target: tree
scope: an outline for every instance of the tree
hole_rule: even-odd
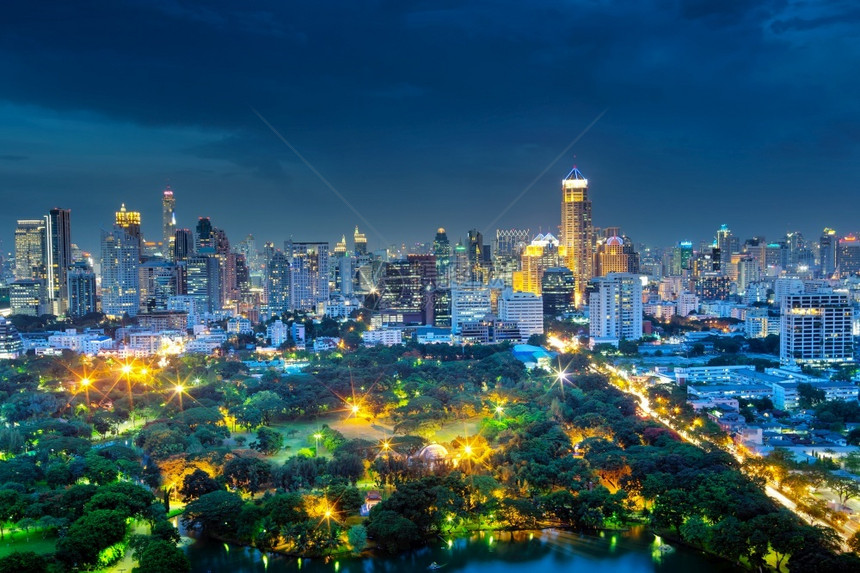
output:
[[[230,532],[235,528],[235,522],[241,511],[244,504],[238,495],[224,490],[220,490],[203,495],[187,505],[183,517],[187,527],[197,527],[215,534]]]
[[[813,408],[826,400],[826,396],[824,390],[820,388],[817,388],[811,384],[802,382],[797,384],[798,403],[800,408],[805,409]]]
[[[847,543],[850,549],[856,553],[860,553],[860,531],[853,534],[849,539]]]
[[[420,530],[415,523],[393,511],[383,510],[381,504],[373,508],[367,528],[367,533],[370,538],[374,539],[378,547],[383,551],[389,553],[397,553],[405,550],[420,542],[421,538]]]
[[[235,457],[225,464],[223,472],[227,485],[233,489],[237,489],[251,493],[257,493],[271,478],[271,468],[268,462],[264,460],[250,457]]]
[[[48,570],[48,563],[45,558],[33,552],[18,552],[16,551],[0,559],[0,573],[46,573]]]
[[[204,471],[200,469],[195,469],[192,473],[185,476],[179,492],[182,496],[182,500],[187,503],[204,495],[221,489],[217,481],[212,478]]]
[[[284,409],[285,405],[284,401],[274,392],[268,390],[264,390],[255,394],[248,399],[245,404],[248,408],[254,409],[260,412],[262,424],[269,425],[273,416],[279,413]]]
[[[672,489],[658,496],[654,504],[653,515],[656,524],[661,527],[670,527],[674,528],[677,534],[680,535],[680,528],[687,516],[691,515],[695,507],[688,493],[679,489]]]
[[[827,479],[827,484],[830,488],[838,497],[842,506],[846,504],[848,500],[855,498],[860,496],[860,484],[852,478],[844,477],[837,477],[832,475]]]
[[[0,539],[4,539],[4,532],[5,524],[10,521],[15,521],[21,516],[23,509],[23,501],[21,495],[16,491],[9,489],[0,490]]]
[[[353,552],[357,554],[363,550],[367,542],[367,532],[364,526],[360,525],[354,525],[348,530],[347,537]]]
[[[264,427],[260,427],[257,432],[257,439],[249,445],[250,447],[266,455],[273,455],[283,448],[284,440],[284,436],[279,431]]]
[[[134,551],[139,565],[133,569],[133,573],[188,573],[191,569],[190,561],[183,551],[173,543],[159,539],[149,539],[140,550]]]
[[[126,532],[126,517],[121,512],[101,509],[90,512],[79,518],[70,526],[66,536],[58,540],[56,558],[70,568],[91,566],[96,563],[101,550],[122,540]]]

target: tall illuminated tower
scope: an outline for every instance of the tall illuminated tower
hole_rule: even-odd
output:
[[[115,213],[115,224],[126,232],[129,236],[134,237],[137,241],[139,254],[143,254],[143,240],[141,232],[141,216],[140,212],[128,211],[124,203],[122,203],[120,211]]]
[[[354,242],[355,254],[358,256],[367,255],[367,239],[365,234],[359,232],[358,226],[356,226],[354,233]]]
[[[53,208],[45,218],[47,255],[46,266],[47,274],[46,293],[53,314],[61,315],[66,312],[68,304],[67,274],[72,262],[70,231],[70,209]]]
[[[175,200],[174,193],[168,185],[163,192],[162,205],[162,252],[167,259],[171,258],[173,253],[173,243],[175,239],[175,230],[176,226],[175,211]]]
[[[592,207],[591,202],[588,198],[588,181],[575,166],[562,182],[562,193],[561,241],[560,249],[563,257],[564,265],[572,271],[576,281],[577,297],[577,303],[582,304],[586,286],[593,275],[593,238]]]

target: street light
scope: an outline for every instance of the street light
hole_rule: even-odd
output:
[[[174,388],[174,392],[178,395],[180,407],[180,410],[183,411],[182,394],[184,391],[184,387],[181,383],[177,383]]]
[[[313,435],[313,436],[315,440],[315,457],[318,457],[318,449],[319,441],[322,437],[322,435],[318,432],[314,434]]]

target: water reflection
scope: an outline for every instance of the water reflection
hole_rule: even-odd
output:
[[[274,554],[264,554],[254,549],[201,540],[188,545],[186,550],[191,560],[193,573],[290,573],[299,571],[307,573],[396,573],[425,571],[432,562],[443,565],[445,572],[482,573],[520,573],[531,571],[543,573],[564,569],[613,573],[634,573],[655,572],[680,573],[694,570],[698,573],[721,573],[733,570],[727,563],[711,559],[682,547],[670,549],[652,535],[640,529],[624,532],[606,532],[602,535],[589,535],[563,530],[503,532],[481,532],[467,539],[440,539],[426,547],[400,556],[357,559],[341,557],[337,559],[311,558],[297,559]]]

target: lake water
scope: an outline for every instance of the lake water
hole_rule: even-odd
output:
[[[264,555],[255,549],[229,545],[208,540],[199,540],[185,547],[195,573],[279,573],[283,572],[322,573],[397,573],[426,571],[432,562],[443,566],[443,572],[478,573],[509,573],[569,571],[591,571],[603,573],[643,573],[652,572],[675,573],[726,573],[735,570],[726,562],[710,558],[690,549],[678,547],[673,551],[660,550],[660,541],[652,534],[638,528],[630,531],[589,535],[559,530],[524,532],[483,532],[466,539],[457,539],[447,542],[442,539],[428,547],[395,557],[322,559],[300,559],[275,555]]]

